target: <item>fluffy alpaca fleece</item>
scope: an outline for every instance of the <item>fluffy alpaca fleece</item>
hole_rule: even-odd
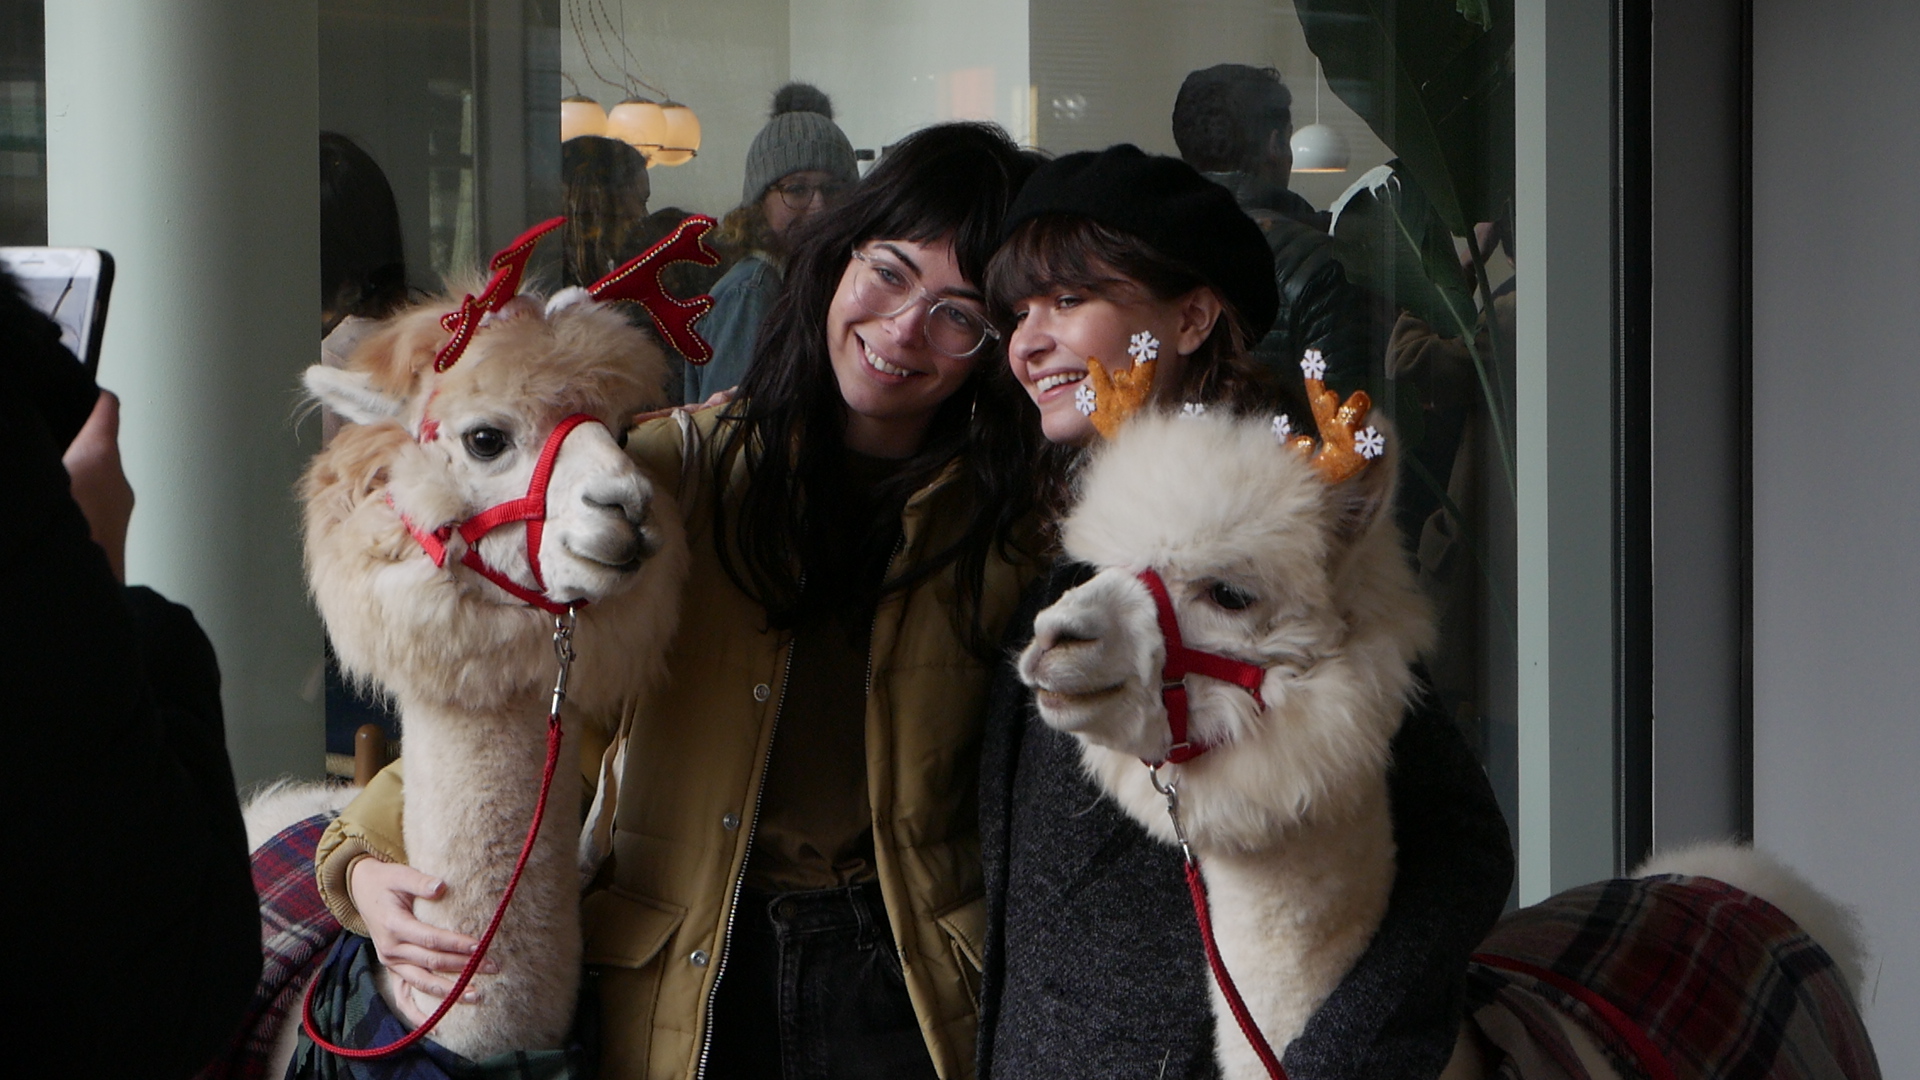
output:
[[[1365,947],[1385,911],[1393,880],[1394,852],[1386,782],[1389,748],[1413,685],[1409,666],[1431,638],[1429,613],[1401,552],[1388,513],[1392,465],[1386,460],[1332,488],[1304,458],[1276,442],[1268,421],[1210,415],[1136,417],[1088,464],[1062,537],[1067,554],[1101,571],[1040,616],[1019,668],[1047,722],[1081,738],[1084,765],[1103,789],[1152,834],[1174,841],[1165,805],[1140,761],[1164,757],[1168,738],[1159,686],[1164,650],[1151,596],[1135,574],[1151,566],[1166,580],[1187,645],[1264,666],[1263,711],[1239,688],[1203,677],[1189,680],[1193,737],[1222,749],[1161,771],[1179,787],[1182,816],[1214,898],[1217,936],[1235,970],[1262,974],[1239,982],[1253,1014],[1277,1049],[1292,1039]],[[1265,1075],[1215,989],[1218,1053],[1229,1076]]]
[[[1759,850],[1733,842],[1703,842],[1654,854],[1630,876],[1642,878],[1666,874],[1711,878],[1767,900],[1812,937],[1829,954],[1857,1003],[1864,981],[1867,953],[1858,915],[1822,892],[1798,872]]]
[[[249,851],[254,851],[285,828],[318,814],[341,810],[361,792],[362,788],[335,783],[303,781],[287,777],[262,784],[248,793],[243,802],[242,813]]]
[[[534,809],[544,757],[547,699],[556,671],[551,615],[524,605],[460,564],[457,538],[444,567],[435,567],[404,527],[401,513],[426,530],[523,495],[548,434],[567,415],[584,411],[609,425],[575,428],[555,463],[539,557],[550,597],[591,601],[580,613],[565,728],[615,722],[625,704],[657,677],[688,560],[678,512],[621,451],[612,437],[635,412],[658,405],[666,365],[657,345],[615,310],[577,297],[549,306],[523,296],[489,319],[458,363],[443,375],[432,372],[450,302],[430,303],[400,316],[361,345],[344,369],[310,368],[306,382],[314,396],[352,421],[311,464],[301,484],[310,586],[347,675],[397,701],[408,747],[403,835],[412,864],[450,883],[444,899],[415,905],[422,920],[479,936],[504,888]],[[434,1031],[434,1040],[469,1058],[562,1045],[571,1021],[581,950],[574,826],[580,819],[580,786],[572,781],[578,743],[566,743],[538,842],[490,954],[502,970],[475,978],[483,1001],[453,1010]],[[478,545],[488,562],[530,586],[523,525],[497,528]]]

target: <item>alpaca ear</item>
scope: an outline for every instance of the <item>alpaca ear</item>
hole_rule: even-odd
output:
[[[1371,461],[1354,475],[1332,487],[1336,535],[1342,543],[1351,543],[1367,533],[1375,522],[1391,504],[1396,474],[1397,454],[1387,453]]]
[[[368,424],[400,417],[404,407],[403,402],[374,388],[369,373],[316,365],[307,368],[303,376],[304,386],[313,397],[347,421],[356,424]]]

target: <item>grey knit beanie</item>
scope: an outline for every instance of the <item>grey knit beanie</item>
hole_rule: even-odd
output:
[[[742,206],[758,201],[775,181],[797,171],[820,170],[849,185],[859,178],[850,140],[832,120],[832,107],[828,95],[807,83],[788,83],[775,93],[769,121],[753,140],[746,158]]]

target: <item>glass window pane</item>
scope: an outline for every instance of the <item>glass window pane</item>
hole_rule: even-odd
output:
[[[1400,459],[1398,526],[1440,621],[1439,643],[1425,661],[1441,701],[1489,771],[1509,820],[1517,822],[1519,776],[1515,562],[1515,361],[1513,5],[1404,0],[1376,20],[1377,4],[1348,0],[1248,3],[1231,0],[999,0],[976,4],[823,0],[717,4],[675,0],[568,0],[561,63],[568,86],[610,108],[631,97],[683,102],[701,117],[698,154],[674,164],[653,151],[650,205],[724,216],[759,198],[771,176],[748,176],[749,153],[777,89],[793,79],[818,87],[863,165],[910,131],[946,119],[994,120],[1021,142],[1055,155],[1130,141],[1152,152],[1182,156],[1229,187],[1268,235],[1286,303],[1279,324],[1255,353],[1298,387],[1300,354],[1311,346],[1328,352],[1330,386],[1369,392],[1398,435]],[[1360,300],[1313,274],[1336,262]]]

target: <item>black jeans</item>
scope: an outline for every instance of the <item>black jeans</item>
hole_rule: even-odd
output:
[[[935,1072],[904,984],[877,883],[840,889],[770,895],[743,888],[711,1019],[713,1031],[707,1075],[715,1080],[854,1080],[935,1077]]]

